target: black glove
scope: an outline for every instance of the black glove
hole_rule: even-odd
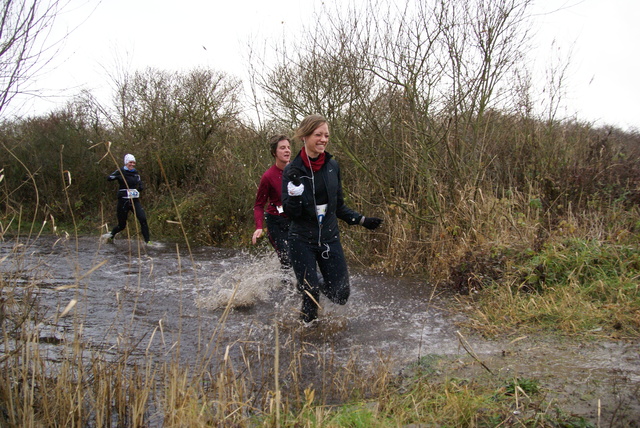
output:
[[[296,167],[289,167],[287,173],[286,178],[290,181],[296,186],[299,186],[301,183],[301,178],[304,174],[304,172],[298,168]]]
[[[361,225],[366,228],[370,230],[373,230],[377,228],[382,224],[383,220],[384,219],[373,217],[364,217],[363,215],[363,219],[361,221]]]

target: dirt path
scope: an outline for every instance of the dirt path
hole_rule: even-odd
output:
[[[442,370],[442,375],[500,384],[515,379],[530,379],[537,380],[545,397],[544,401],[550,410],[556,407],[579,417],[596,427],[640,427],[640,342],[610,341],[575,342],[550,338],[524,336],[511,341],[500,342],[476,340],[467,341],[470,353],[465,351],[465,357],[448,363]],[[514,417],[519,416],[516,410]]]

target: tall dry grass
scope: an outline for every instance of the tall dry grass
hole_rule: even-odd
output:
[[[562,215],[551,220],[545,217],[537,204],[519,204],[515,211],[503,206],[499,213],[493,213],[491,207],[499,205],[501,201],[494,201],[486,210],[486,216],[476,219],[478,225],[487,225],[489,229],[474,228],[473,246],[458,246],[457,251],[443,268],[441,285],[470,296],[459,298],[466,304],[473,302],[469,326],[485,334],[498,335],[543,331],[572,335],[632,339],[640,336],[640,291],[637,284],[640,277],[640,254],[637,249],[640,238],[637,207],[614,204],[596,209],[567,207]],[[478,206],[482,212],[484,204],[474,204],[474,209]],[[522,209],[528,205],[530,210]]]

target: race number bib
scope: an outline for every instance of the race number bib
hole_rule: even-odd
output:
[[[319,224],[322,224],[326,213],[327,208],[327,204],[323,204],[321,205],[316,205],[316,209],[318,221]]]
[[[127,194],[126,198],[131,199],[135,198],[139,198],[140,195],[138,190],[136,189],[127,189]]]

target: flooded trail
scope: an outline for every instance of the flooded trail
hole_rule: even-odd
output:
[[[123,354],[143,358],[150,356],[160,361],[178,357],[185,364],[215,368],[224,359],[231,358],[236,365],[259,364],[250,373],[256,383],[267,382],[272,375],[267,361],[273,361],[276,346],[281,350],[283,368],[298,357],[304,383],[317,385],[323,383],[332,371],[370,367],[383,361],[399,370],[426,355],[445,356],[450,363],[446,370],[455,372],[457,376],[476,376],[485,371],[461,344],[456,325],[463,318],[447,309],[450,298],[438,295],[424,281],[351,272],[351,297],[345,306],[337,306],[322,297],[319,321],[306,328],[297,321],[300,298],[292,284],[292,278],[281,275],[277,258],[271,253],[261,256],[212,247],[192,248],[190,253],[184,244],[163,244],[148,248],[126,239],[103,245],[97,237],[81,237],[77,240],[45,237],[32,242],[7,241],[0,243],[0,272],[38,295],[43,315],[39,323],[41,343],[51,343],[47,353],[50,362],[64,357],[59,345],[80,331],[82,341],[114,358]],[[623,407],[628,414],[640,416],[638,393],[640,382],[640,347],[637,342],[564,343],[527,337],[506,341],[492,341],[477,337],[466,337],[468,348],[498,376],[539,378],[550,391],[553,399],[579,406],[594,421]]]
[[[196,354],[224,318],[224,337],[234,342],[246,334],[279,326],[299,329],[298,314],[301,299],[291,284],[293,278],[282,276],[275,255],[258,256],[216,248],[197,247],[189,254],[184,246],[169,244],[151,248],[138,247],[136,241],[122,240],[103,245],[94,237],[81,237],[77,241],[40,238],[35,243],[22,245],[16,253],[14,241],[0,244],[0,257],[9,256],[0,267],[4,272],[21,270],[37,277],[37,289],[48,320],[57,320],[55,328],[69,330],[77,318],[69,315],[58,320],[56,316],[73,300],[77,302],[72,312],[81,318],[83,338],[99,348],[108,349],[124,342],[131,344],[146,340],[156,330],[152,343],[145,342],[144,351],[151,347],[162,353],[179,341],[182,355]],[[416,280],[351,273],[352,295],[345,306],[334,305],[322,296],[320,320],[305,329],[310,340],[329,340],[337,354],[349,354],[355,349],[372,359],[381,354],[392,354],[401,363],[425,353],[452,353],[458,350],[451,319],[427,285]],[[232,296],[231,311],[224,313]]]

